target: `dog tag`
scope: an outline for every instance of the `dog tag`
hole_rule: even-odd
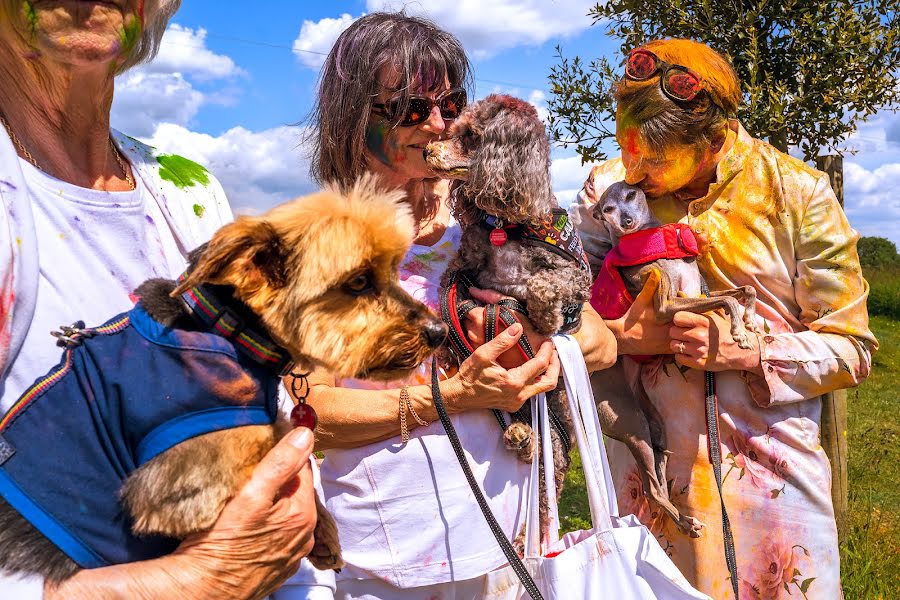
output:
[[[496,228],[490,232],[489,239],[492,245],[498,246],[502,246],[507,240],[507,235],[505,230],[501,228]]]
[[[303,403],[294,406],[291,412],[290,418],[291,422],[294,427],[305,427],[311,430],[314,430],[317,424],[317,416],[315,410],[307,404]]]

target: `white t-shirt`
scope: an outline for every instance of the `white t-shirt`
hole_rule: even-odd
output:
[[[6,411],[34,381],[59,363],[63,352],[49,332],[82,319],[87,326],[101,325],[116,314],[129,310],[134,304],[133,290],[142,282],[153,277],[173,279],[185,269],[187,262],[158,206],[140,177],[136,177],[136,190],[126,192],[108,192],[82,188],[54,178],[19,159],[30,197],[39,248],[39,281],[34,316],[21,350],[3,383],[0,414]],[[302,561],[300,571],[273,596],[274,600],[315,600],[333,598],[333,574],[314,570],[307,561]],[[0,574],[0,596],[24,600],[42,597],[43,580],[38,577],[21,578]]]
[[[19,160],[30,195],[36,231],[39,242],[39,279],[35,314],[21,350],[6,378],[0,407],[5,412],[36,379],[42,376],[59,362],[63,352],[49,332],[82,319],[87,326],[98,326],[119,313],[129,310],[134,304],[132,292],[143,281],[152,277],[172,278],[185,269],[186,261],[157,205],[138,177],[136,190],[124,192],[108,192],[82,188],[54,178],[37,169],[25,160]]]
[[[344,558],[348,565],[337,578],[380,579],[402,589],[477,578],[507,562],[479,509],[440,422],[412,430],[407,445],[396,438],[354,449],[327,451],[321,474],[328,509],[338,522]],[[489,410],[473,410],[451,416],[474,474],[503,530],[511,540],[524,522],[524,493],[531,468],[503,446],[501,427]],[[434,246],[413,246],[400,267],[400,282],[406,291],[438,313],[439,280],[458,248],[461,229],[454,221]],[[408,380],[386,384],[346,380],[339,385],[367,389],[396,388],[403,384],[430,384],[430,359]]]

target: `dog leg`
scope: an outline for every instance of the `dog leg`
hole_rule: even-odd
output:
[[[248,479],[253,469],[274,444],[273,426],[258,425],[218,431],[193,438],[179,444],[151,460],[131,474],[124,484],[121,493],[124,507],[134,518],[133,531],[139,535],[160,534],[181,539],[192,533],[209,529],[215,522],[225,504]]]
[[[741,306],[734,297],[724,295],[715,297],[699,298],[666,297],[660,304],[657,317],[663,322],[670,321],[678,311],[701,313],[721,308],[729,314],[731,324],[730,331],[733,340],[742,348],[747,349],[751,347],[749,337],[740,316]]]
[[[320,570],[332,569],[338,572],[345,564],[342,557],[337,526],[333,518],[316,495],[317,522],[314,532],[314,547],[307,557],[313,566]]]
[[[13,574],[31,574],[40,576],[52,583],[59,583],[76,574],[81,568],[42,534],[4,500],[0,497],[0,571]]]
[[[627,370],[621,358],[614,366],[609,369],[592,374],[591,381],[604,434],[625,444],[634,458],[646,497],[668,515],[680,530],[692,537],[698,537],[704,525],[692,517],[680,513],[669,500],[665,477],[666,465],[665,434],[661,418],[654,406],[649,412],[645,412],[633,395],[635,369],[630,364]],[[651,426],[652,419],[658,422]]]
[[[710,292],[710,297],[731,296],[735,298],[744,308],[743,315],[744,313],[743,322],[745,327],[750,331],[757,332],[758,330],[756,323],[756,312],[755,307],[757,294],[755,288],[751,286],[742,286],[732,290],[725,290]]]

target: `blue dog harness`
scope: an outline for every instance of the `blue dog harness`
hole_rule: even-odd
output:
[[[205,329],[198,331],[167,328],[153,319],[140,304],[95,329],[65,328],[62,340],[68,344],[60,364],[30,387],[0,421],[0,496],[83,569],[150,559],[171,553],[180,541],[162,536],[138,537],[131,532],[131,520],[119,502],[119,491],[129,474],[166,450],[192,437],[235,427],[275,423],[279,377],[292,366],[285,352],[252,328],[245,328],[236,313],[217,302],[213,287],[202,286],[185,293],[184,300]]]

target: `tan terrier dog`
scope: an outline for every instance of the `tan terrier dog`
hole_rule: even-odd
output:
[[[57,583],[84,569],[166,555],[188,534],[209,529],[263,456],[291,426],[276,417],[279,378],[294,364],[329,369],[340,377],[394,380],[415,368],[441,344],[447,332],[443,323],[399,287],[397,268],[412,241],[415,226],[399,192],[380,192],[368,177],[343,193],[334,188],[281,205],[258,217],[244,216],[221,228],[207,245],[191,253],[191,269],[178,281],[150,280],[138,287],[139,304],[101,327],[87,329],[80,323],[57,334],[67,346],[63,363],[29,390],[0,423],[0,570],[36,574]],[[342,567],[336,524],[317,499],[318,516],[311,562],[320,569]],[[35,428],[52,443],[36,444]]]

